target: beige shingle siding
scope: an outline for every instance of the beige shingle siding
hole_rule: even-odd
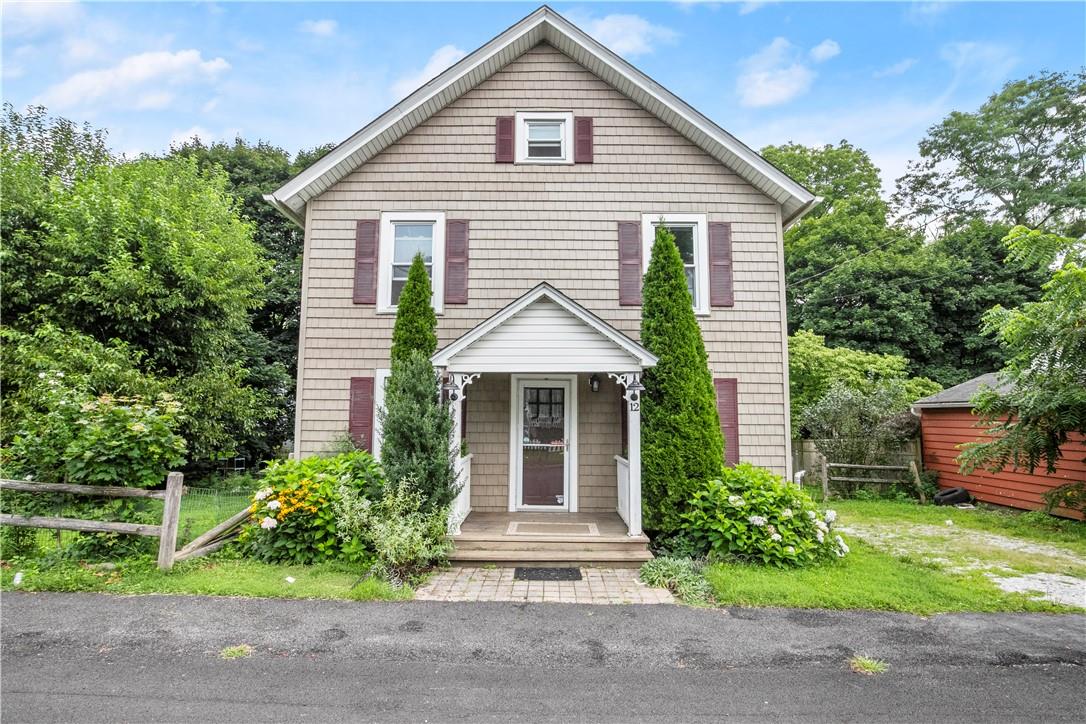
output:
[[[298,445],[303,455],[320,451],[346,428],[348,380],[386,366],[393,318],[351,303],[354,221],[398,210],[441,210],[451,218],[470,219],[470,303],[448,307],[439,319],[439,343],[445,345],[540,282],[546,280],[636,340],[641,308],[618,305],[617,221],[639,221],[643,212],[707,213],[709,220],[732,222],[735,265],[735,305],[700,319],[714,377],[738,377],[742,458],[784,473],[787,465],[786,413],[779,206],[644,110],[550,46],[537,46],[309,203],[305,266],[307,300],[303,310],[304,343]],[[494,164],[494,117],[532,110],[568,110],[595,118],[594,164],[556,166]]]

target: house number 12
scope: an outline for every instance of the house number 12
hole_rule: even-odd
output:
[[[639,411],[640,407],[640,401],[630,401],[629,404],[629,411]]]

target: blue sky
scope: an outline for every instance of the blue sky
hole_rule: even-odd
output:
[[[3,99],[19,107],[40,102],[56,114],[110,129],[111,146],[123,153],[158,152],[186,137],[266,139],[291,151],[347,137],[416,86],[536,8],[536,3],[301,3],[295,2],[139,3],[5,3],[3,7]],[[888,187],[913,155],[925,129],[953,110],[972,110],[1006,81],[1043,70],[1073,70],[1086,63],[1086,3],[875,2],[807,3],[766,2],[556,3],[551,5],[754,148],[790,140],[814,145],[847,139],[871,152]]]

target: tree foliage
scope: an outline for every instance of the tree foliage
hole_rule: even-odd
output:
[[[1051,474],[1061,456],[1061,447],[1073,433],[1086,436],[1086,242],[1017,226],[1006,236],[1011,259],[1056,269],[1044,287],[1041,299],[1010,310],[996,306],[985,316],[985,329],[999,340],[1009,356],[1002,375],[1006,390],[984,389],[975,397],[973,404],[984,421],[993,425],[987,432],[991,440],[967,446],[960,459],[966,471],[982,466],[997,471],[1009,465],[1032,471],[1043,462]]]
[[[974,112],[954,112],[930,129],[920,144],[920,160],[910,163],[906,174],[899,181],[894,200],[910,219],[950,226],[963,219],[982,218],[1076,235],[1081,233],[1086,219],[1086,175],[1083,170],[1086,142],[1086,69],[1075,73],[1046,72],[1008,83]]]
[[[386,384],[384,408],[378,412],[382,435],[381,460],[389,481],[411,480],[417,486],[430,510],[443,508],[452,502],[459,490],[455,461],[459,452],[451,440],[453,421],[448,401],[442,399],[439,390],[440,381],[427,354],[413,349],[406,357],[392,360],[391,371]]]
[[[415,350],[430,358],[437,349],[436,324],[436,315],[432,305],[432,294],[430,280],[421,254],[416,254],[409,269],[408,277],[398,299],[396,318],[393,331],[390,356],[392,362],[406,359]]]
[[[644,277],[641,334],[642,343],[659,358],[658,364],[645,372],[641,412],[643,516],[645,529],[673,534],[681,526],[681,517],[694,491],[706,481],[719,475],[723,464],[723,442],[715,402],[715,393],[704,344],[694,313],[680,255],[670,231],[662,225],[657,227],[648,270]]]
[[[926,377],[909,377],[907,360],[899,355],[873,353],[842,347],[828,347],[825,338],[803,330],[789,337],[789,376],[793,434],[798,435],[805,431],[803,422],[807,409],[819,401],[836,383],[860,393],[869,393],[887,382],[893,382],[902,396],[900,403],[906,405],[916,400],[939,391],[942,386]]]

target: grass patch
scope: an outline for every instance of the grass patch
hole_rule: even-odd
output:
[[[246,658],[252,655],[253,651],[252,645],[244,644],[234,646],[226,647],[219,652],[219,657],[225,660],[233,660],[241,658]]]
[[[35,591],[82,591],[124,594],[180,594],[303,599],[343,599],[365,601],[409,600],[414,592],[408,587],[395,588],[382,580],[368,578],[352,588],[361,573],[357,567],[336,563],[313,565],[275,565],[251,561],[210,557],[183,562],[168,572],[159,571],[150,559],[131,559],[119,561],[116,570],[102,571],[74,562],[63,561],[48,565],[40,561],[15,562],[0,569],[0,590],[13,591],[12,579],[17,571],[24,571],[18,590]]]
[[[952,520],[957,527],[988,532],[1061,547],[1080,555],[1086,556],[1086,522],[1060,518],[1037,512],[1027,513],[994,508],[958,509],[951,506],[922,506],[911,502],[888,501],[832,500],[826,505],[837,510],[844,526],[851,522],[879,524],[889,521],[903,521],[945,527],[945,520]]]
[[[880,660],[874,659],[861,655],[855,655],[849,661],[850,670],[856,673],[873,676],[883,673],[888,669],[888,664]]]
[[[648,585],[667,589],[684,603],[702,606],[711,604],[713,600],[713,590],[703,575],[704,563],[686,558],[660,557],[646,562],[640,569],[640,578]]]
[[[1032,611],[1067,612],[1075,609],[1039,600],[1023,594],[1004,593],[980,573],[952,575],[911,560],[898,558],[874,549],[858,541],[849,540],[852,552],[843,559],[807,568],[780,569],[740,563],[721,563],[708,566],[704,571],[719,604],[726,605],[841,609],[868,609],[905,612],[924,615],[945,612],[978,611],[991,612]]]

